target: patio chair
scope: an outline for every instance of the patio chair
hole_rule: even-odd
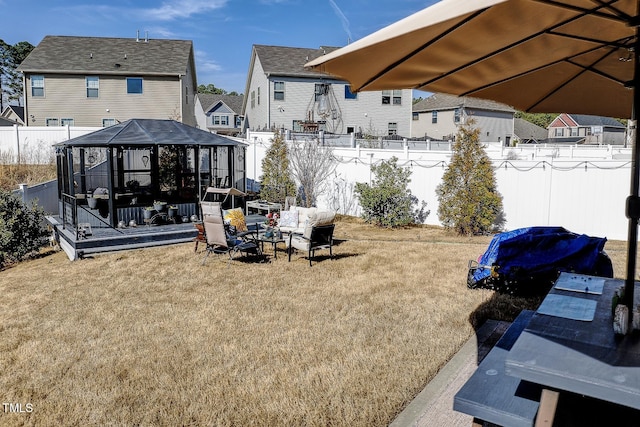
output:
[[[330,258],[333,259],[332,249],[333,243],[333,234],[335,226],[334,223],[326,225],[319,225],[310,227],[309,233],[305,232],[303,235],[292,233],[289,235],[289,239],[287,243],[288,255],[288,260],[291,261],[291,255],[294,249],[306,251],[308,257],[310,268],[312,265],[312,259],[315,255],[315,250],[328,249],[329,251]]]
[[[239,252],[245,255],[254,255],[258,257],[262,260],[264,258],[252,231],[237,233],[224,223],[222,213],[221,204],[217,202],[202,202],[201,205],[206,242],[206,253],[202,262],[203,266],[210,253],[229,255],[229,262],[233,259],[233,255]]]

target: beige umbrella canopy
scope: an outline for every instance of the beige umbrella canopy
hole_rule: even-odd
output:
[[[496,100],[523,111],[540,112],[566,112],[630,118],[633,92],[627,86],[633,79],[632,49],[636,39],[636,28],[632,25],[637,15],[637,0],[562,0],[444,0],[345,47],[318,58],[306,65],[350,81],[353,91],[409,88]]]
[[[349,45],[309,62],[307,66],[349,81],[352,91],[403,89],[408,88],[495,100],[527,112],[575,113],[627,118],[640,110],[640,97],[635,89],[638,72],[638,13],[640,0],[444,0]],[[631,194],[627,201],[629,228],[626,291],[628,308],[632,309],[638,222],[640,211],[640,156],[636,142],[634,146]]]

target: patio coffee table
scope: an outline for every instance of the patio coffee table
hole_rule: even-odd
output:
[[[273,246],[274,258],[277,259],[277,243],[285,243],[285,237],[281,234],[280,236],[276,233],[269,237],[267,237],[263,231],[258,234],[257,240],[261,246],[261,250],[265,249],[264,248],[264,243],[269,243]]]

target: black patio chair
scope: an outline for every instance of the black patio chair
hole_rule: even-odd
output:
[[[315,255],[315,250],[328,249],[329,251],[330,258],[333,259],[332,249],[333,243],[333,235],[335,227],[335,224],[313,226],[309,233],[301,234],[290,233],[288,243],[287,241],[288,259],[291,262],[291,255],[294,249],[306,251],[309,261],[309,265],[312,266],[312,259]]]

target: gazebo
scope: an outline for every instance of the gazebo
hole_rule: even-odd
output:
[[[153,211],[154,203],[172,207],[177,213],[171,220],[172,225],[191,221],[194,215],[199,217],[199,203],[208,187],[246,189],[245,154],[246,144],[171,120],[132,119],[85,135],[56,144],[59,210],[59,226],[66,230],[76,230],[76,240],[83,238],[78,234],[83,228],[116,230],[133,226],[151,225],[146,212]],[[233,196],[225,202],[228,207],[236,207],[240,201]],[[162,216],[156,224],[168,223],[166,216]]]

